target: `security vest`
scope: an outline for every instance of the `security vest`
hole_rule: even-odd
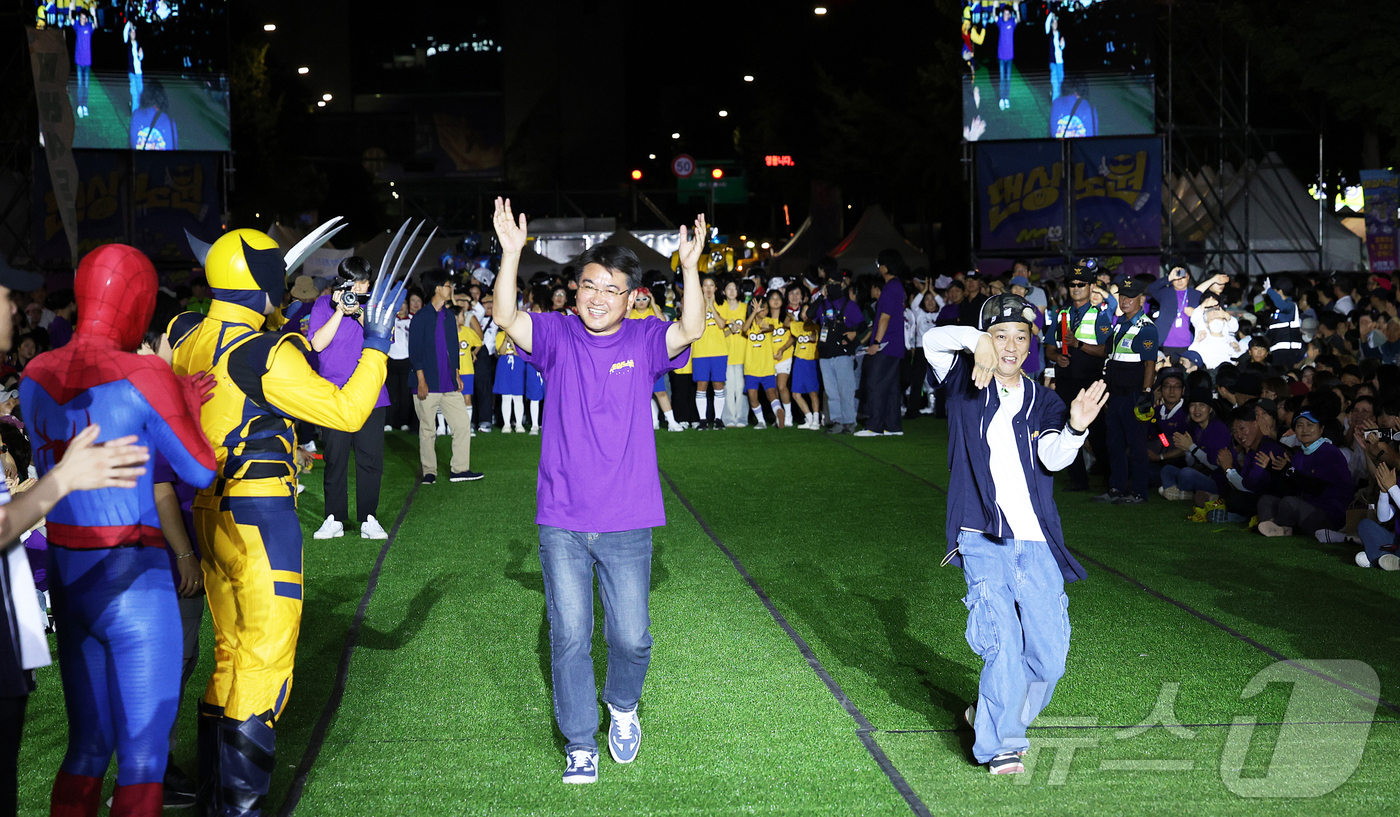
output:
[[[1270,346],[1270,352],[1283,351],[1299,351],[1303,350],[1300,312],[1295,302],[1291,319],[1284,319],[1280,317],[1281,310],[1275,310],[1272,314],[1272,321],[1269,325],[1265,334]]]
[[[1106,383],[1112,392],[1116,394],[1125,392],[1134,393],[1141,390],[1144,378],[1145,362],[1156,359],[1156,351],[1146,354],[1134,351],[1133,346],[1139,333],[1143,327],[1151,322],[1144,309],[1140,311],[1127,323],[1121,334],[1116,333],[1108,359]]]
[[[177,375],[206,372],[216,379],[211,396],[201,409],[200,422],[213,447],[217,464],[214,484],[198,493],[195,507],[209,507],[221,497],[296,497],[295,422],[298,418],[325,427],[350,432],[361,429],[374,407],[385,378],[387,355],[372,349],[363,350],[357,369],[344,387],[338,387],[318,375],[307,361],[309,342],[300,335],[261,331],[264,316],[242,306],[215,299],[207,316],[187,311],[172,320],[167,333],[173,350],[172,367]]]
[[[1090,305],[1076,323],[1074,315],[1074,307],[1066,307],[1055,316],[1055,324],[1058,331],[1062,331],[1064,320],[1069,320],[1070,335],[1083,344],[1098,345],[1100,341],[1096,334],[1096,322],[1102,308]],[[1068,369],[1071,376],[1079,380],[1094,380],[1100,377],[1103,371],[1103,359],[1088,354],[1078,349],[1071,349]],[[1057,366],[1057,370],[1064,371],[1065,366]]]

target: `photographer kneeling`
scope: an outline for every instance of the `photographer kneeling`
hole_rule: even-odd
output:
[[[313,536],[318,540],[344,536],[345,521],[351,520],[348,504],[348,468],[352,449],[356,460],[356,496],[361,538],[386,539],[388,535],[376,518],[383,466],[385,408],[390,405],[387,390],[382,387],[375,408],[361,428],[353,432],[322,428],[326,520]],[[341,261],[337,271],[339,278],[333,290],[323,294],[313,304],[308,328],[311,346],[319,354],[319,370],[322,377],[338,386],[344,386],[355,371],[363,347],[364,331],[361,322],[372,281],[372,267],[365,258],[350,257]]]

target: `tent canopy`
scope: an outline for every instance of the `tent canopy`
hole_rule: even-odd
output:
[[[903,238],[879,205],[872,205],[865,210],[859,221],[847,236],[827,254],[835,257],[841,267],[858,274],[875,272],[877,255],[884,249],[895,249],[899,251],[910,269],[929,266],[928,258],[923,252]]]
[[[670,269],[670,259],[666,256],[648,246],[633,234],[624,229],[616,232],[600,243],[603,245],[624,247],[632,251],[638,258],[644,272],[654,270],[668,273]]]

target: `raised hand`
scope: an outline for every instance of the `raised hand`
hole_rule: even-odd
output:
[[[1386,492],[1395,487],[1397,482],[1395,470],[1384,463],[1379,463],[1372,468],[1372,472],[1381,491]]]
[[[1270,466],[1270,455],[1262,450],[1255,453],[1255,463],[1258,468],[1266,468]]]
[[[700,214],[695,217],[693,234],[688,235],[686,225],[681,225],[679,229],[679,246],[678,250],[680,266],[683,271],[697,271],[699,260],[708,240],[708,229],[704,215]]]
[[[1183,451],[1189,451],[1194,443],[1188,434],[1181,432],[1175,432],[1172,438],[1173,442],[1173,446]]]
[[[1228,471],[1234,467],[1234,461],[1232,452],[1227,448],[1223,448],[1219,450],[1217,457],[1217,464],[1223,469]]]
[[[989,335],[984,334],[979,337],[974,353],[974,369],[972,375],[974,384],[979,390],[987,387],[994,377],[997,355]],[[877,351],[879,347],[871,346]],[[877,352],[868,352],[869,355]]]
[[[1099,380],[1082,389],[1070,404],[1070,423],[1074,429],[1081,430],[1087,429],[1097,416],[1105,404],[1108,398],[1105,381]]]
[[[512,212],[510,200],[498,196],[495,200],[495,209],[492,221],[503,254],[522,252],[526,244],[527,234],[526,228],[527,220],[525,214],[520,214],[517,219]]]

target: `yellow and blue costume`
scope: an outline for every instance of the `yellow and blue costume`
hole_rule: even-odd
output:
[[[389,330],[404,288],[388,286],[394,274],[382,275],[366,309],[366,341],[356,371],[343,388],[320,377],[308,361],[309,342],[299,335],[265,331],[272,306],[280,304],[287,273],[331,236],[330,222],[283,256],[270,236],[245,228],[222,235],[205,253],[206,276],[214,294],[207,316],[188,312],[173,319],[168,332],[176,373],[209,372],[216,380],[211,399],[203,405],[200,421],[212,444],[217,465],[214,484],[198,493],[193,508],[215,638],[215,669],[200,703],[199,793],[207,814],[258,814],[270,783],[275,747],[274,723],[283,711],[290,692],[302,604],[302,533],[296,510],[295,420],[353,433],[371,414],[385,379]]]

